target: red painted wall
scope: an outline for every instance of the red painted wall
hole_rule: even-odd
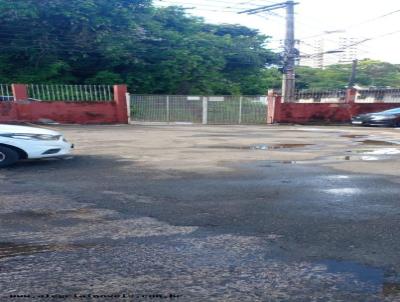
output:
[[[280,107],[280,114],[278,118],[279,122],[284,123],[301,123],[324,122],[332,123],[335,122],[346,122],[350,121],[352,114],[352,109],[350,104],[343,104],[311,103],[308,104],[304,103],[282,103]]]
[[[118,123],[117,114],[117,108],[116,104],[112,102],[106,103],[102,102],[94,103],[76,103],[54,102],[35,102],[28,104],[16,104],[18,115],[18,121],[26,121],[35,122],[41,119],[50,119],[61,123],[84,124],[113,123]]]
[[[24,122],[37,122],[41,119],[49,119],[61,123],[82,124],[123,123],[125,122],[118,118],[118,110],[116,103],[112,102],[84,103],[47,102],[31,102],[27,103],[7,102],[0,102],[0,122],[9,122],[13,121]]]
[[[44,119],[52,120],[60,123],[81,124],[105,124],[128,123],[128,117],[126,99],[125,95],[127,90],[125,85],[114,85],[114,101],[106,102],[47,102],[31,101],[27,100],[26,85],[20,84],[14,84],[13,87],[15,101],[11,102],[0,101],[0,122],[30,122],[34,123]]]
[[[14,102],[8,102],[0,101],[0,122],[9,122],[16,121],[17,119],[17,107]]]
[[[272,109],[274,111],[268,113],[269,120],[276,123],[297,123],[301,124],[322,122],[325,123],[343,123],[351,121],[351,117],[359,114],[366,113],[377,112],[394,108],[400,108],[400,103],[341,103],[342,104],[334,103],[282,103],[279,97],[273,99],[269,100],[268,108]]]

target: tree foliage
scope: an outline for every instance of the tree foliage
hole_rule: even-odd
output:
[[[297,71],[297,85],[299,89],[342,89],[348,86],[352,68],[352,64],[340,64],[330,66],[324,69],[318,69],[307,67],[299,67]],[[359,62],[357,70],[356,82],[358,86],[367,87],[377,87],[381,88],[388,87],[400,87],[400,66],[375,60],[366,59]]]
[[[0,0],[0,15],[2,22],[0,33],[0,82],[51,83],[95,83],[108,84],[125,82],[134,93],[208,94],[263,94],[270,85],[265,67],[277,63],[277,56],[265,47],[269,37],[260,35],[258,31],[237,25],[214,25],[205,23],[202,19],[188,15],[180,7],[155,8],[149,0]]]

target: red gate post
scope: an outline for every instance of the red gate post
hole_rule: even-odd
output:
[[[346,90],[346,103],[350,103],[351,104],[355,103],[357,94],[357,89],[353,88],[350,88]]]
[[[357,114],[356,98],[357,98],[357,89],[353,88],[348,88],[346,91],[346,97],[345,102],[348,107],[348,112],[349,116],[348,118],[349,122],[351,120],[353,116]]]
[[[116,112],[117,122],[123,124],[128,124],[129,122],[128,115],[130,114],[128,111],[127,100],[126,96],[127,92],[127,85],[114,85],[114,101],[116,105]]]
[[[28,88],[26,84],[12,84],[12,90],[15,102],[16,101],[24,101],[28,100],[29,96],[28,95]]]
[[[15,120],[31,121],[31,109],[29,105],[28,104],[29,102],[28,85],[24,84],[12,84],[12,90],[14,98],[14,103],[11,105],[15,107]]]
[[[279,122],[280,120],[281,99],[283,99],[273,90],[269,90],[267,100],[268,104],[267,109],[267,124],[271,124]]]

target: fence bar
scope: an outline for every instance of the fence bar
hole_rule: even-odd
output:
[[[28,87],[29,94],[31,98],[44,101],[58,101],[81,102],[93,101],[105,102],[109,102],[113,101],[113,91],[112,86],[108,85],[70,85],[48,84],[29,84]],[[0,84],[0,96],[4,96],[4,94],[9,94],[11,90],[11,85]]]
[[[170,120],[170,96],[168,96],[170,95],[166,96],[166,120],[169,124]]]
[[[238,123],[241,124],[242,122],[242,110],[243,96],[240,96],[239,101],[239,119]]]
[[[207,124],[208,120],[208,97],[202,97],[202,124],[205,125]]]
[[[12,91],[11,84],[0,84],[0,101],[12,101],[14,98]]]

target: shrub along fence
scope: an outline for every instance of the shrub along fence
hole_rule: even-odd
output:
[[[62,123],[77,123],[81,124],[102,123],[128,123],[127,104],[126,97],[127,89],[126,85],[116,85],[112,86],[102,85],[40,85],[34,84],[30,85],[22,84],[0,85],[0,122],[39,122],[45,120],[50,120]]]

